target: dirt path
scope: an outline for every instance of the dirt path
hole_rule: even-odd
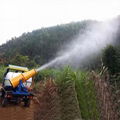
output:
[[[4,108],[0,106],[0,120],[34,120],[34,104],[32,101],[30,107],[26,108],[20,105],[21,106],[10,105],[6,107],[4,107]]]
[[[45,83],[46,82],[41,82],[39,85],[39,89],[35,91],[34,91],[36,98],[35,96],[33,100],[31,103],[30,107],[26,108],[22,106],[24,105],[9,105],[4,108],[0,107],[0,120],[64,120],[81,120],[80,111],[77,103],[76,100],[75,92],[73,87],[69,85],[64,90],[62,89],[58,89],[58,88],[54,82],[53,80],[49,80]],[[59,91],[60,90],[62,91]]]

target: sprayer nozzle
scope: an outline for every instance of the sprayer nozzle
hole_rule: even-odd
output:
[[[14,88],[17,87],[21,79],[23,83],[29,79],[30,78],[36,75],[37,73],[36,69],[33,69],[27,72],[23,73],[22,73],[19,75],[11,79],[10,80],[11,84]]]

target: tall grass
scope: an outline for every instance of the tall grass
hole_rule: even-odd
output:
[[[51,69],[47,69],[40,71],[35,77],[35,82],[44,81],[47,77],[47,79],[50,78],[54,78],[52,79],[56,78],[56,76],[59,72],[59,70]]]
[[[68,84],[72,84],[72,87],[74,87],[76,96],[77,97],[77,101],[79,106],[78,106],[81,112],[81,115],[84,120],[99,120],[99,110],[98,110],[96,94],[94,86],[94,82],[91,78],[91,77],[90,73],[82,71],[75,71],[71,69],[73,68],[67,67],[65,68],[59,72],[59,73],[57,77],[57,81],[56,79],[57,84],[60,84],[62,89],[64,89]]]
[[[91,80],[90,73],[78,71],[77,73],[76,71],[75,88],[77,93],[77,97],[79,102],[79,106],[81,111],[81,115],[83,119],[88,120],[99,120],[99,112],[97,102],[96,95],[95,91],[94,84],[93,80]]]
[[[56,76],[55,83],[56,81],[59,90],[60,102],[61,100],[60,104],[61,102],[61,120],[77,120],[77,119],[81,120],[81,116],[79,107],[79,103],[78,101],[76,92],[75,87],[75,78],[76,78],[75,74],[72,70],[71,68],[67,67],[64,69],[63,69],[60,71],[59,72]]]
[[[0,84],[2,82],[3,78],[6,68],[5,66],[1,65],[0,66]]]
[[[59,88],[59,90],[61,98],[61,106],[63,106],[62,113],[66,113],[62,115],[64,117],[61,119],[65,120],[72,118],[70,119],[76,119],[80,118],[81,115],[83,120],[99,120],[99,111],[97,106],[97,102],[96,95],[94,87],[94,82],[92,81],[90,73],[81,71],[74,71],[72,68],[68,67],[63,68],[65,69],[57,70],[47,70],[47,72],[44,71],[42,75],[42,79],[45,75],[45,77],[50,77],[54,78],[55,81]],[[72,117],[74,116],[78,116],[76,118]],[[66,117],[69,116],[69,118]],[[70,115],[67,115],[68,114]]]

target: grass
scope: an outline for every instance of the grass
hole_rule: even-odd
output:
[[[63,114],[61,115],[63,116],[62,120],[72,119],[76,119],[80,119],[80,116],[82,116],[82,119],[87,120],[99,120],[99,113],[97,105],[96,92],[95,94],[94,84],[92,80],[91,81],[90,73],[82,71],[75,71],[71,68],[69,67],[65,67],[65,68],[60,70],[56,70],[52,69],[53,70],[48,70],[42,71],[39,73],[42,79],[45,77],[50,77],[54,79],[59,88],[59,93],[61,100],[61,106],[63,106],[62,111]],[[74,117],[74,116],[78,116],[75,118]]]
[[[82,119],[87,120],[99,120],[99,112],[97,107],[96,92],[95,94],[94,84],[92,80],[91,81],[90,73],[82,71],[75,71],[71,68],[69,67],[65,67],[65,68],[57,70],[55,69],[47,69],[39,72],[35,80],[36,84],[35,87],[39,88],[38,82],[40,81],[44,81],[50,78],[54,79],[55,82],[59,89],[59,93],[58,93],[61,103],[60,101],[61,107],[61,119],[63,120],[67,120],[80,119],[82,116]],[[0,66],[0,82],[2,81],[4,72],[5,72],[5,68],[4,66]]]
[[[96,93],[95,92],[94,84],[90,77],[90,74],[86,72],[82,72],[78,71],[77,73],[76,71],[76,77],[75,82],[76,80],[75,88],[77,93],[77,97],[79,102],[79,106],[81,111],[81,115],[83,119],[88,120],[99,120],[99,113],[97,105]]]
[[[0,84],[2,82],[3,78],[6,68],[5,66],[1,65],[0,68]]]

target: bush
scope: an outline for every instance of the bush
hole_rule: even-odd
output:
[[[35,82],[38,82],[42,80],[43,81],[47,78],[51,78],[55,79],[56,76],[59,71],[60,70],[50,69],[46,69],[41,71],[35,76]]]
[[[103,61],[104,65],[108,68],[109,73],[112,74],[112,75],[120,72],[120,56],[119,52],[120,50],[115,47],[111,46],[109,46],[104,50],[103,55]]]
[[[6,67],[2,65],[0,67],[0,84],[2,82],[4,73],[5,73]]]
[[[16,56],[15,56],[11,59],[10,59],[8,63],[11,64],[17,65],[20,66],[25,66],[31,68],[35,67],[37,65],[34,60],[31,60],[28,56],[24,56],[18,53],[17,52]]]

